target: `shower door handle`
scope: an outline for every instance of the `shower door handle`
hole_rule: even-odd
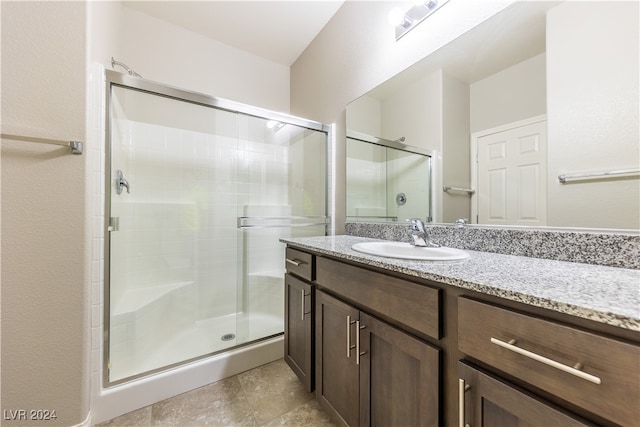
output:
[[[110,217],[109,220],[109,224],[107,230],[108,231],[110,232],[119,231],[119,217]]]

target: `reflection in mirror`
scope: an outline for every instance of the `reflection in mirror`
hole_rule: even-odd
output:
[[[469,218],[472,223],[511,225],[626,229],[640,230],[640,171],[639,78],[639,2],[611,1],[519,1],[347,106],[347,129],[391,140],[405,137],[405,143],[428,150],[440,161],[432,179],[441,184],[433,194],[434,221],[450,223],[459,218]],[[586,174],[596,174],[590,178],[565,181],[558,177]],[[473,191],[442,191],[445,186]],[[631,172],[626,174],[608,174],[620,170]]]
[[[351,221],[374,221],[378,222],[405,221],[410,218],[419,218],[425,221],[431,221],[431,156],[423,150],[408,146],[396,141],[383,140],[359,133],[352,132],[347,134],[347,173],[346,182],[347,204],[347,219]]]

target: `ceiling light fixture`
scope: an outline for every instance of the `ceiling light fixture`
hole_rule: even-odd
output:
[[[414,6],[405,13],[398,7],[394,8],[390,11],[388,19],[390,24],[395,27],[396,33],[396,41],[398,40],[413,28],[449,1],[450,0],[414,0]]]

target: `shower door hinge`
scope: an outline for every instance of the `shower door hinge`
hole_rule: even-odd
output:
[[[108,231],[111,232],[118,231],[119,229],[119,217],[110,217],[109,222]]]

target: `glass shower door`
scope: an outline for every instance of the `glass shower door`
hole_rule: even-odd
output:
[[[108,183],[106,187],[108,228],[105,245],[105,338],[106,383],[114,384],[281,333],[284,329],[284,245],[279,238],[325,234],[327,133],[288,123],[277,122],[218,107],[218,100],[211,105],[111,83],[109,101]]]
[[[237,269],[236,209],[238,198],[238,162],[242,156],[238,142],[238,114],[192,103],[114,85],[111,89],[110,151],[110,208],[108,272],[108,352],[109,382],[114,382],[234,346],[236,341],[227,337],[235,335],[238,294]]]
[[[239,165],[240,187],[238,209],[238,248],[242,248],[238,254],[239,274],[238,283],[242,284],[238,292],[238,344],[284,332],[284,280],[285,246],[279,239],[289,237],[326,235],[326,169],[327,133],[256,117],[240,116],[239,143],[246,145],[247,150]]]

